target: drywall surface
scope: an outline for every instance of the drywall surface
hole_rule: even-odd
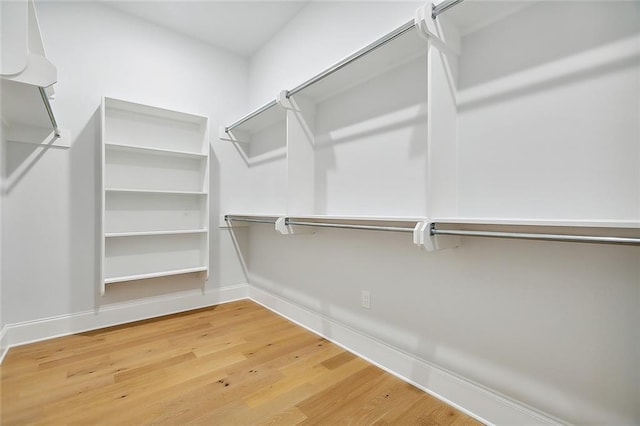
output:
[[[541,2],[518,12],[503,21],[484,28],[464,38],[459,64],[460,74],[458,99],[459,159],[459,203],[461,216],[497,217],[538,217],[598,219],[640,220],[640,125],[639,78],[640,8],[633,2],[551,2]],[[544,21],[545,31],[540,32],[537,23]]]
[[[2,313],[2,302],[3,298],[2,289],[2,284],[4,280],[3,273],[3,252],[2,248],[3,244],[2,239],[3,229],[4,225],[3,220],[4,188],[5,162],[6,156],[5,151],[6,142],[5,141],[5,127],[4,123],[0,122],[0,334],[4,326],[4,321]],[[4,349],[2,346],[3,341],[0,336],[0,355]]]
[[[219,231],[217,217],[225,194],[234,194],[233,164],[238,160],[231,145],[211,144],[211,247],[210,276],[207,281],[200,275],[189,275],[109,285],[103,298],[98,293],[98,240],[100,209],[99,155],[100,143],[100,106],[102,97],[107,96],[210,117],[210,133],[214,139],[219,124],[245,109],[246,101],[247,61],[232,54],[150,24],[98,3],[88,2],[43,2],[37,4],[41,29],[48,57],[58,68],[58,81],[53,105],[60,127],[69,130],[72,136],[71,149],[65,150],[15,143],[7,143],[6,192],[2,207],[3,278],[2,307],[5,325],[101,309],[120,303],[142,303],[146,300],[163,299],[170,310],[171,297],[200,291],[204,293],[247,282],[228,231]]]
[[[388,2],[345,2],[311,2],[286,26],[280,31],[251,58],[250,68],[249,103],[253,108],[274,99],[281,90],[289,90],[384,35],[412,19],[415,12],[425,2],[406,1]]]
[[[640,424],[640,247],[463,238],[461,248],[432,253],[418,250],[404,234],[323,229],[309,235],[279,235],[268,225],[251,225],[247,250],[250,284],[341,323],[508,397],[574,424]],[[628,38],[638,36],[637,5],[631,2],[570,2],[558,5],[539,3],[560,15],[541,18],[542,9],[521,10],[507,21],[494,23],[464,37],[459,65],[458,158],[460,184],[457,189],[461,214],[476,216],[591,219],[639,221],[638,198],[638,54],[628,50]],[[254,107],[274,96],[279,89],[291,87],[403,22],[411,12],[389,6],[355,3],[310,4],[251,60],[251,102]],[[388,185],[414,161],[407,141],[415,132],[398,133],[398,146],[409,155],[391,157],[386,150],[369,149],[364,140],[345,142],[324,159],[316,146],[315,169],[340,170],[361,150],[361,162],[376,164],[390,158],[380,173],[388,177]],[[316,175],[315,192],[328,191],[326,212],[316,205],[314,213],[355,213],[358,206],[373,202],[372,190],[358,191],[318,180]],[[347,121],[371,105],[351,105],[351,112],[342,105],[340,120]],[[331,115],[333,98],[318,106],[317,124]],[[370,291],[371,309],[361,308],[360,291]],[[561,78],[546,78],[547,66]],[[372,214],[384,213],[384,198]],[[484,84],[495,83],[493,91],[483,92]],[[540,136],[553,134],[554,146]],[[583,31],[599,33],[581,40]],[[535,43],[544,27],[544,42]],[[502,43],[496,52],[492,42]],[[508,121],[499,118],[508,111]],[[378,20],[375,29],[367,24]]]

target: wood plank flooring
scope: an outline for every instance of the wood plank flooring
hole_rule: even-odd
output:
[[[42,424],[110,425],[167,424],[245,425],[262,424],[322,424],[477,425],[473,419],[331,343],[248,300],[244,300],[198,310],[54,339],[10,349],[1,368],[1,405],[0,424],[5,425]]]

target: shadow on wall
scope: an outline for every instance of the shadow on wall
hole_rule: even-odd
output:
[[[525,8],[506,19],[465,36],[462,41],[462,54],[460,63],[459,88],[464,90],[492,81],[594,49],[637,34],[640,30],[640,8],[636,2],[606,2],[606,7],[600,2],[568,2],[541,2]],[[505,37],[504,34],[517,34],[517,37]],[[571,31],[567,30],[567,22],[571,22]],[[541,32],[541,24],[545,28]]]
[[[40,145],[36,143],[26,143],[6,141],[6,159],[4,171],[5,175],[2,176],[4,184],[2,190],[4,195],[9,195],[10,193],[48,151],[50,149],[68,149],[68,147],[59,147],[55,145],[56,139],[51,131],[43,129],[38,140],[41,140]]]
[[[287,145],[285,120],[282,120],[266,127],[250,135],[247,142],[233,142],[233,144],[245,163],[247,167],[255,167],[278,160],[286,159],[286,149]],[[278,105],[274,108],[281,108]]]
[[[318,214],[340,214],[375,215],[385,210],[387,215],[412,215],[421,216],[425,214],[425,202],[419,200],[427,192],[427,183],[424,171],[427,161],[427,81],[426,58],[421,56],[322,102],[317,107],[315,137],[315,173],[316,193],[315,206]],[[348,192],[360,194],[357,197],[347,197]]]

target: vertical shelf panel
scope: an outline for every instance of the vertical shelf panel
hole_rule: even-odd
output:
[[[104,98],[102,112],[102,176],[103,196],[101,249],[103,257],[100,288],[104,295],[105,284],[118,282],[195,272],[208,272],[209,256],[208,212],[209,206],[209,171],[208,118],[110,98]]]

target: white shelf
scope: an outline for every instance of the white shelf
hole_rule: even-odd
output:
[[[208,229],[209,203],[208,118],[111,98],[104,98],[102,108],[102,173],[103,199],[101,251],[102,255],[101,294],[105,292],[105,284],[194,272],[208,271],[209,257],[209,234]]]
[[[171,235],[193,234],[206,233],[209,231],[206,229],[188,229],[186,230],[178,230],[156,231],[146,231],[124,232],[110,232],[105,233],[105,238],[131,237],[148,236]]]
[[[399,66],[407,62],[422,56],[426,57],[427,49],[427,42],[419,35],[418,30],[413,24],[414,20],[412,19],[377,41],[366,46],[290,90],[293,96],[298,93],[316,102],[320,102],[325,99]],[[277,101],[271,101],[238,120],[243,122],[230,131],[245,134],[253,134],[285,119],[285,111]],[[380,42],[388,37],[388,41]]]
[[[141,189],[123,188],[105,188],[105,192],[120,193],[124,193],[157,194],[168,194],[185,195],[189,195],[204,196],[209,194],[207,192],[199,191],[186,191],[164,190]]]
[[[434,218],[430,221],[437,223],[446,224],[479,225],[512,226],[540,226],[544,227],[603,228],[636,229],[640,229],[640,221],[603,220],[563,219],[539,219],[517,218],[484,218],[462,217],[448,217],[446,218]]]
[[[34,0],[15,2],[9,7],[3,7],[0,26],[3,31],[3,48],[0,66],[1,119],[6,128],[6,140],[13,142],[29,143],[43,146],[68,148],[70,144],[68,132],[59,129],[54,110],[49,100],[54,94],[53,86],[57,81],[57,69],[47,58],[39,25]]]
[[[130,152],[135,152],[171,156],[169,157],[188,158],[193,158],[204,159],[209,158],[207,154],[192,152],[177,150],[157,148],[139,145],[123,144],[122,143],[106,142],[105,145],[108,149],[115,149]]]
[[[264,108],[261,112],[257,113],[257,110],[250,113],[246,116],[253,116],[231,130],[231,133],[251,135],[274,125],[280,122],[284,123],[286,115],[286,111],[279,105],[281,104],[271,102],[268,107]]]
[[[176,275],[208,271],[208,267],[202,266],[203,267],[198,267],[182,269],[166,271],[157,272],[145,274],[132,275],[115,277],[105,279],[105,284],[109,284],[114,283],[138,280],[154,278]]]
[[[340,216],[328,215],[307,215],[303,216],[295,215],[289,215],[286,217],[293,219],[318,220],[343,221],[363,221],[396,222],[415,222],[428,220],[426,218],[422,217],[387,216],[364,216],[360,215],[356,216],[346,216],[338,215]]]

